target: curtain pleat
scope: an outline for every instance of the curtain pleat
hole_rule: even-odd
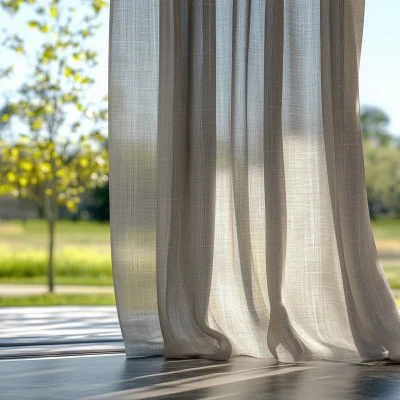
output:
[[[191,2],[183,1],[166,1],[160,3],[160,60],[158,142],[158,183],[157,248],[161,250],[157,257],[157,272],[158,300],[161,326],[165,342],[164,353],[167,357],[201,356],[219,359],[229,358],[232,348],[223,333],[211,328],[207,321],[213,265],[213,247],[215,231],[216,145],[216,58],[215,1],[196,0]]]
[[[400,315],[377,256],[368,214],[359,119],[358,77],[365,0],[117,0],[111,2],[110,33],[109,122],[111,225],[113,272],[118,312],[128,357],[162,354],[174,358],[197,357],[224,360],[236,355],[274,358],[286,362],[317,359],[352,361],[387,358],[400,359]]]

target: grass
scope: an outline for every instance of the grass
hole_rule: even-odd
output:
[[[395,263],[388,261],[387,262],[383,262],[383,266],[385,273],[387,279],[389,284],[392,289],[400,289],[400,263]]]
[[[56,275],[55,281],[57,286],[63,285],[90,286],[112,286],[113,282],[112,277],[105,277],[101,276],[97,277],[83,276],[64,276]],[[0,284],[47,284],[47,277],[43,275],[38,276],[30,277],[19,276],[15,277],[4,277],[0,278]]]
[[[43,294],[41,295],[14,297],[0,297],[0,307],[30,306],[47,306],[70,305],[115,305],[115,299],[113,294],[89,294],[85,295],[77,294]]]
[[[107,285],[112,285],[112,276],[110,246],[110,233],[108,224],[82,221],[77,222],[69,221],[59,221],[56,227],[55,250],[55,258],[54,263],[56,284]],[[29,220],[24,223],[17,221],[6,221],[0,222],[0,283],[46,283],[47,255],[47,244],[48,238],[45,222],[40,220]]]
[[[373,230],[375,239],[393,239],[400,240],[400,219],[387,219],[381,218],[383,219],[372,220],[371,223]]]
[[[95,285],[113,285],[112,275],[110,239],[110,224],[85,221],[58,221],[56,227],[54,266],[56,284]],[[41,220],[29,220],[25,222],[17,221],[0,221],[0,283],[47,283],[47,251],[48,235],[45,222]],[[153,240],[152,232],[135,232],[144,248]],[[153,259],[148,259],[149,267],[154,264]],[[148,257],[149,252],[145,253],[143,257]]]
[[[397,256],[400,260],[400,220],[396,219],[382,219],[371,221],[372,226],[375,240],[379,253],[381,257],[390,256]]]
[[[55,281],[57,285],[112,285],[112,275],[110,249],[110,224],[84,221],[58,221],[56,228],[55,257]],[[46,273],[47,263],[47,245],[48,237],[45,222],[41,220],[31,220],[24,222],[14,220],[0,221],[0,283],[19,283],[42,284],[47,283]],[[400,289],[400,220],[377,220],[372,222],[375,239],[390,286],[394,289]],[[81,296],[57,294],[19,298],[0,298],[0,306],[10,304],[16,304],[21,300],[21,305],[38,304],[95,304],[113,304],[114,299],[103,295],[95,295]],[[147,232],[137,233],[145,247],[152,239],[151,234]],[[154,264],[154,260],[149,260],[149,267]]]

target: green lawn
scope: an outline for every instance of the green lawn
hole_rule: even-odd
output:
[[[377,220],[372,220],[371,223],[374,233],[375,239],[393,239],[400,240],[400,219],[379,219]]]
[[[388,256],[397,258],[399,262],[398,264],[400,265],[400,220],[393,220],[381,219],[379,220],[372,221],[372,225],[375,241],[380,255],[383,259]]]
[[[90,294],[86,295],[76,294],[44,294],[42,295],[14,297],[0,297],[0,307],[30,306],[45,306],[68,305],[115,305],[115,299],[113,294]]]
[[[109,224],[83,221],[59,221],[56,228],[55,261],[55,282],[59,285],[112,285],[112,275],[110,251],[110,239]],[[20,221],[0,221],[0,283],[46,283],[46,275],[47,255],[46,248],[48,239],[46,226],[43,220],[31,220],[24,223]],[[375,239],[389,283],[392,288],[400,289],[400,220],[378,220],[372,222]],[[47,304],[57,301],[77,301],[81,304],[94,304],[85,302],[97,301],[95,296],[74,296],[55,295],[48,297],[44,296],[26,297],[21,301],[34,303]],[[137,233],[141,235],[142,242],[146,244],[151,238],[149,233]],[[12,298],[2,298],[0,305],[20,301]],[[106,299],[104,295],[97,296]]]
[[[55,284],[112,285],[112,277],[110,247],[110,232],[108,224],[82,221],[77,222],[69,221],[58,221],[56,229],[55,254]],[[0,221],[0,283],[46,283],[47,253],[46,249],[48,237],[45,222],[40,220],[31,220],[24,223],[17,221]]]

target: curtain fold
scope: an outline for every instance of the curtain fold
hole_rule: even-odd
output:
[[[224,360],[239,354],[257,357],[273,357],[286,362],[317,359],[344,361],[388,358],[400,360],[400,315],[377,255],[368,214],[359,119],[358,77],[365,0],[113,0],[110,8],[109,126],[111,233],[114,284],[121,328],[128,357],[162,354],[174,358],[197,357]]]

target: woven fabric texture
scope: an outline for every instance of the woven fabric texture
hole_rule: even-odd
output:
[[[388,358],[400,360],[400,315],[378,258],[368,214],[359,119],[358,76],[365,0],[114,0],[111,4],[110,38],[109,113],[112,262],[118,312],[128,358],[161,354],[174,358],[197,357],[224,360],[236,355],[273,358],[286,362],[317,359],[344,361]]]

